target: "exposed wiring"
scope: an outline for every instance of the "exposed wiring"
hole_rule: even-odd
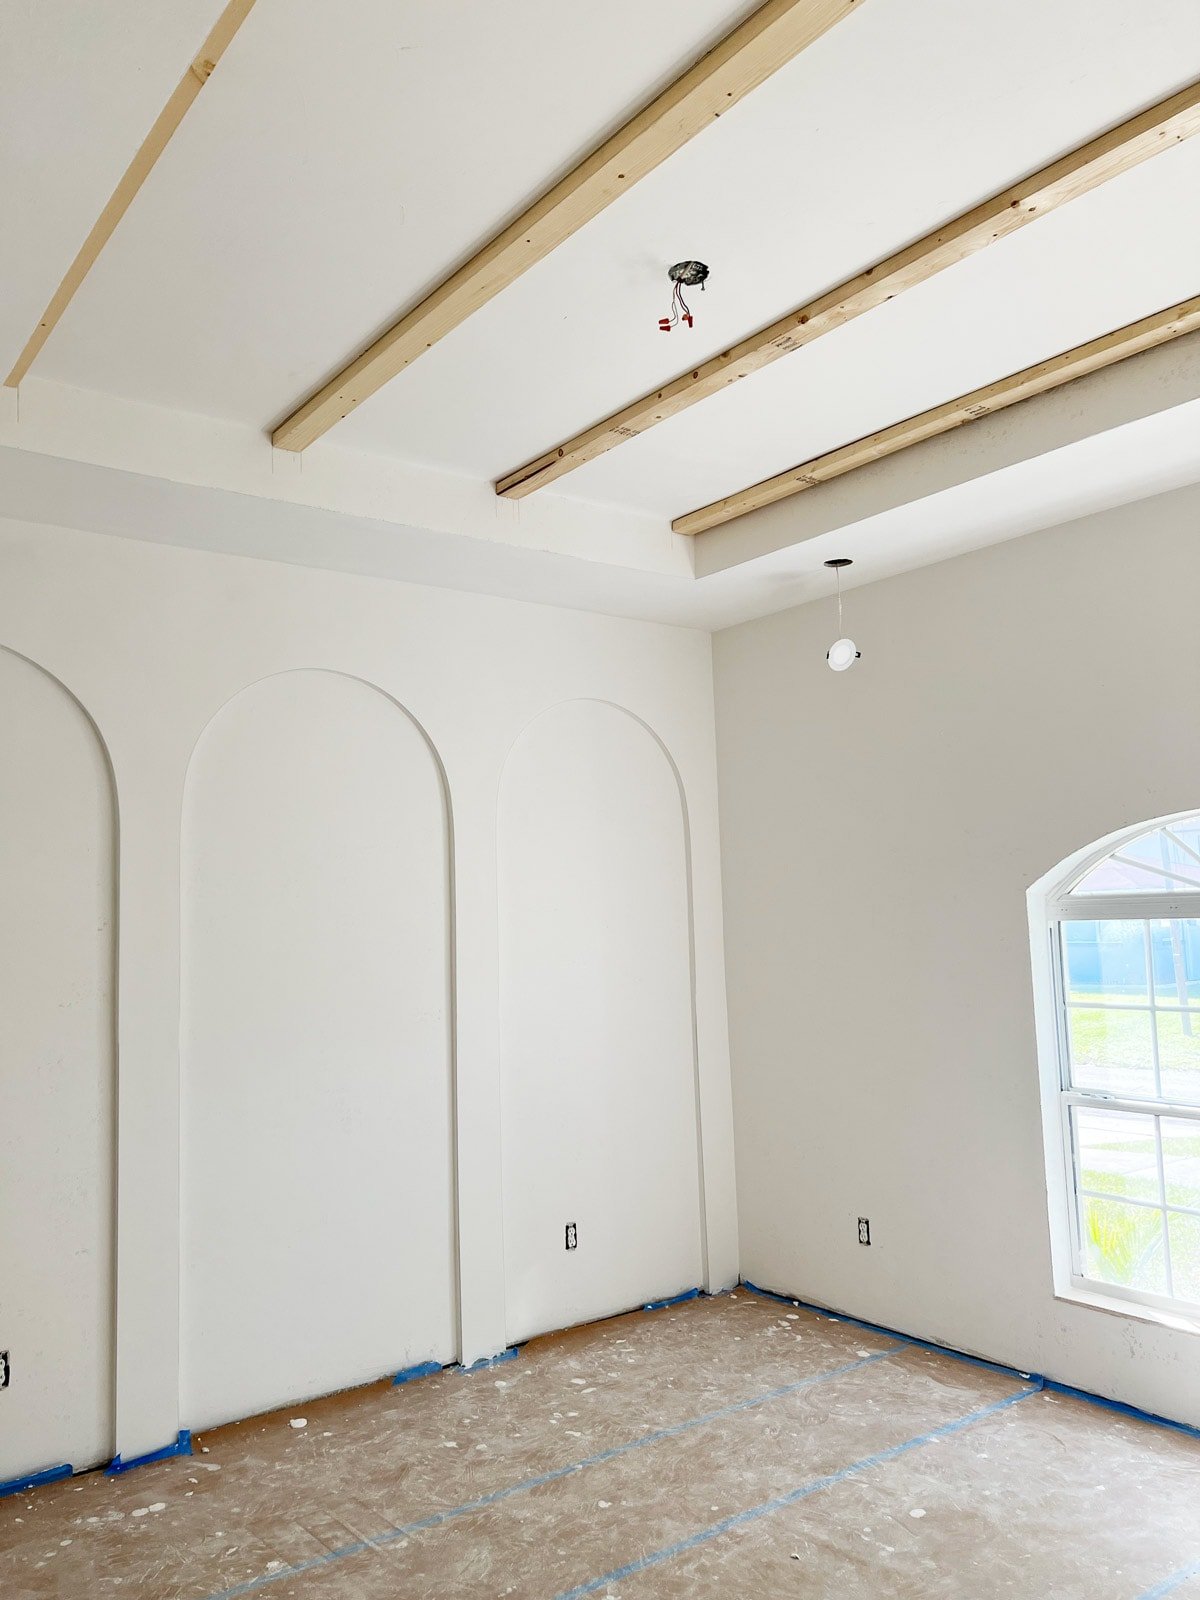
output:
[[[708,266],[699,261],[691,260],[677,263],[667,270],[672,283],[671,314],[658,319],[660,331],[669,332],[683,321],[690,328],[694,326],[694,316],[683,294],[685,285],[689,287],[699,285],[702,291],[709,273]]]

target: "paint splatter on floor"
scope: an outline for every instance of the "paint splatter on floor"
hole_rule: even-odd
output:
[[[537,1340],[521,1351],[511,1383],[447,1371],[398,1388],[381,1385],[206,1434],[197,1458],[168,1460],[116,1479],[94,1474],[0,1503],[0,1594],[7,1600],[72,1600],[135,1592],[141,1600],[385,1600],[432,1595],[444,1600],[581,1600],[592,1595],[644,1600],[770,1595],[806,1600],[1063,1600],[1200,1600],[1200,1443],[909,1344],[757,1298],[744,1291]]]

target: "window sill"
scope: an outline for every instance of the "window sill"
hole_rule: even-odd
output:
[[[1106,1295],[1083,1283],[1072,1282],[1070,1286],[1056,1291],[1055,1299],[1114,1315],[1152,1323],[1179,1332],[1200,1335],[1200,1313],[1192,1314],[1178,1310],[1155,1306],[1113,1295]]]

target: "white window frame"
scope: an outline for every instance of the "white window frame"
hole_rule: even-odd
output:
[[[1158,1099],[1137,1099],[1071,1086],[1063,929],[1068,921],[1200,919],[1200,891],[1076,895],[1074,891],[1086,874],[1124,845],[1176,822],[1194,820],[1195,812],[1186,812],[1127,829],[1077,854],[1029,891],[1029,907],[1051,1242],[1056,1293],[1062,1298],[1200,1333],[1200,1304],[1089,1278],[1084,1269],[1081,1198],[1073,1139],[1073,1112],[1078,1106],[1154,1116],[1161,1193],[1165,1202],[1160,1118],[1194,1121],[1200,1130],[1200,1105],[1177,1104]],[[1166,1211],[1198,1215],[1188,1207],[1168,1207],[1165,1203],[1130,1200],[1159,1213],[1163,1226],[1167,1281],[1171,1287],[1169,1231],[1164,1224]],[[1181,1007],[1155,1003],[1152,964],[1147,951],[1148,1002],[1128,1009],[1182,1011]],[[1154,1028],[1156,1088],[1160,1088],[1156,1032]]]

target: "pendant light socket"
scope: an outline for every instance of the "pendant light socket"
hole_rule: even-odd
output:
[[[841,672],[849,669],[862,656],[853,640],[844,636],[838,638],[827,652],[827,662],[832,671]],[[842,626],[841,570],[853,564],[851,558],[832,558],[824,562],[825,567],[835,570],[837,580],[838,620],[840,634]]]

